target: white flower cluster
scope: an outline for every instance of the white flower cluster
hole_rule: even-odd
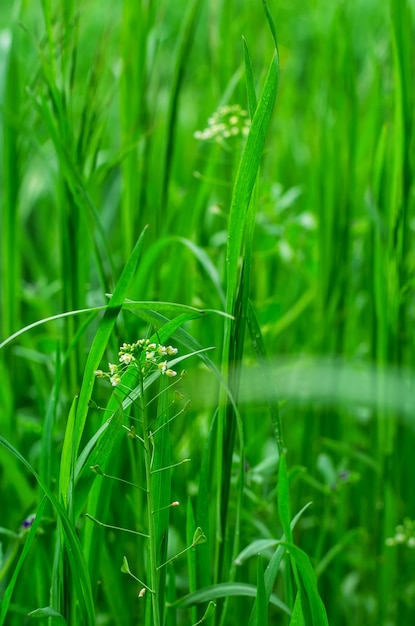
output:
[[[206,141],[215,141],[222,144],[233,137],[241,136],[244,137],[249,133],[250,121],[247,111],[243,110],[238,104],[234,105],[228,105],[220,107],[208,120],[208,127],[201,131],[195,131],[194,136],[197,140]]]
[[[108,378],[112,386],[118,386],[121,381],[121,376],[123,372],[129,365],[134,364],[140,368],[142,374],[146,374],[151,369],[157,368],[161,374],[171,377],[175,377],[178,373],[169,367],[165,357],[176,355],[178,351],[171,346],[166,346],[152,342],[148,339],[140,339],[132,344],[125,343],[120,347],[119,354],[119,364],[108,363],[109,372],[105,372],[101,370],[96,370],[95,375],[99,378]]]
[[[386,545],[391,546],[401,545],[405,545],[410,548],[415,548],[415,521],[408,518],[403,519],[403,523],[395,527],[395,536],[386,539]]]

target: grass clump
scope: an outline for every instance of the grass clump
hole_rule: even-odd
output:
[[[0,492],[0,624],[19,625],[33,619],[50,624],[185,624],[386,625],[411,622],[415,598],[412,580],[414,499],[412,485],[413,426],[414,110],[411,83],[414,72],[413,36],[415,8],[412,0],[300,3],[218,1],[114,3],[104,11],[98,2],[3,2],[0,8],[0,294]]]

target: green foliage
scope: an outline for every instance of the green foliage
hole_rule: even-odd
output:
[[[0,6],[0,496],[0,625],[20,626],[27,618],[50,624],[249,625],[263,624],[356,626],[411,623],[415,598],[413,581],[415,496],[412,487],[414,432],[413,409],[415,224],[414,179],[414,49],[415,7],[413,0],[289,3],[255,0],[112,2],[103,11],[101,2],[6,2]],[[166,356],[171,377],[119,363],[119,346],[147,337],[150,343],[177,346],[179,353]],[[123,385],[108,385],[107,362],[117,365]]]

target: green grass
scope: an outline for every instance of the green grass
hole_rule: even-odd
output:
[[[0,308],[0,625],[21,623],[180,626],[184,624],[382,626],[411,623],[415,598],[413,582],[415,498],[413,494],[414,398],[414,98],[413,94],[415,7],[413,0],[293,3],[257,0],[205,2],[115,2],[103,12],[100,2],[3,2],[0,11]],[[116,388],[94,374],[118,361],[119,346],[143,338],[179,349],[170,367],[188,374],[171,378],[129,368]],[[33,524],[21,524],[36,512]]]

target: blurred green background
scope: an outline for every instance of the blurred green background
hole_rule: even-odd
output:
[[[319,585],[331,625],[408,625],[415,614],[414,554],[407,537],[397,546],[386,545],[405,518],[415,519],[415,499],[413,494],[415,317],[414,276],[415,262],[414,137],[415,3],[411,0],[268,1],[277,27],[281,73],[278,96],[260,171],[250,293],[271,363],[292,473],[292,508],[295,513],[308,501],[314,502],[298,525],[297,542],[320,572]],[[119,1],[3,2],[0,8],[1,341],[33,322],[61,313],[105,304],[144,226],[149,226],[141,262],[129,298],[177,302],[203,308],[224,309],[227,231],[230,201],[243,143],[241,136],[209,141],[194,137],[222,105],[237,105],[247,110],[242,38],[246,39],[259,94],[274,47],[260,0]],[[63,434],[72,397],[78,393],[97,320],[86,325],[86,315],[51,321],[26,332],[2,348],[0,364],[0,432],[36,467],[40,465],[42,425],[49,411],[54,413],[52,474],[57,478]],[[260,380],[255,388],[256,357],[247,337],[241,403],[246,443],[247,480],[242,545],[253,538],[280,536],[275,498],[276,451]],[[172,431],[173,445],[198,464],[217,402],[216,381],[195,361],[184,389],[193,401],[192,417]],[[9,455],[0,450],[1,527],[15,530],[40,499],[35,484]],[[220,365],[224,320],[213,316],[186,326],[202,345],[217,347],[213,360]],[[132,314],[122,313],[109,347],[109,361],[122,343],[146,335],[147,327]],[[45,570],[38,566],[34,587],[28,593],[29,572],[22,576],[15,602],[34,609],[46,593]],[[196,493],[194,466],[176,487],[180,499]],[[131,510],[118,511],[121,494],[113,496],[111,506],[121,526],[131,524]],[[240,603],[234,614],[239,625],[247,610]],[[96,402],[103,402],[108,390],[98,388]],[[247,566],[240,578],[256,576]],[[172,531],[180,538],[182,519]],[[91,417],[91,434],[100,420]],[[127,458],[122,472],[132,472]],[[10,545],[4,536],[4,555]]]

